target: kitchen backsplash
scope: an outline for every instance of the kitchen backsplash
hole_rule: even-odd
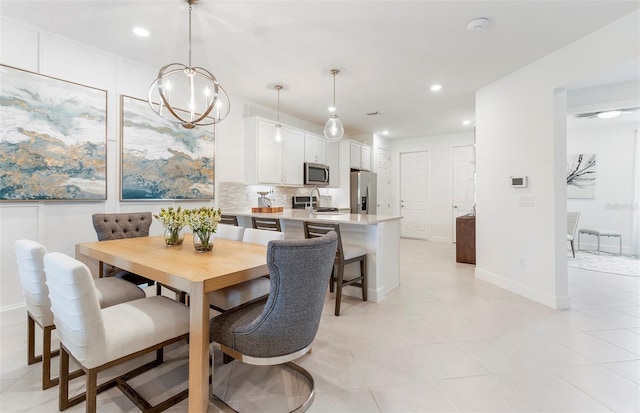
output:
[[[258,205],[259,191],[274,191],[267,196],[271,201],[273,207],[282,206],[286,209],[291,209],[292,196],[309,196],[311,188],[259,185],[244,185],[240,183],[230,182],[219,182],[218,195],[218,205],[223,211],[234,211],[247,210]],[[320,206],[331,206],[332,196],[326,193],[332,189],[320,188],[321,197],[320,202]]]

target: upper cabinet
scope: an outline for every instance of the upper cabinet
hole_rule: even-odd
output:
[[[350,160],[349,165],[351,169],[370,171],[371,169],[371,146],[355,141],[350,140],[345,140],[342,146],[349,151],[349,158]]]
[[[245,184],[265,184],[299,186],[303,186],[303,169],[305,150],[305,132],[282,125],[283,133],[281,142],[276,139],[276,130],[274,121],[256,117],[245,118]]]
[[[327,164],[326,147],[327,141],[323,136],[310,133],[305,133],[304,142],[305,162],[309,162],[323,164]]]

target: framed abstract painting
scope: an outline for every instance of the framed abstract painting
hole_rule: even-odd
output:
[[[576,154],[574,155],[568,155],[567,164],[567,198],[595,198],[596,170],[596,154]]]
[[[31,201],[54,200],[89,201],[107,200],[106,166],[107,114],[107,91],[4,65],[0,65],[0,201]]]
[[[210,200],[214,199],[215,148],[214,126],[198,127],[189,130],[165,120],[152,111],[147,101],[121,94],[121,200]]]

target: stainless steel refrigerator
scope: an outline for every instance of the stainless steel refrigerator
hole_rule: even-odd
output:
[[[350,173],[350,205],[352,214],[376,214],[377,192],[377,177],[376,173],[363,171],[354,171]]]

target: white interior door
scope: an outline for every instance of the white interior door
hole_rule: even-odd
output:
[[[376,214],[383,215],[390,215],[391,211],[390,201],[391,197],[390,180],[390,155],[388,150],[378,147],[375,152],[377,180],[377,210]]]
[[[473,145],[469,144],[470,145],[456,146],[452,147],[452,180],[453,184],[452,193],[452,226],[453,230],[452,239],[455,244],[456,240],[456,217],[472,213],[475,202],[475,151]]]
[[[400,153],[400,191],[401,201],[400,210],[403,218],[401,221],[401,237],[429,240],[430,236],[430,204],[428,183],[430,182],[429,175],[429,151],[422,152]]]

